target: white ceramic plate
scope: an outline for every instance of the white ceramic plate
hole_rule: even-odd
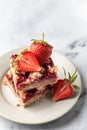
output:
[[[77,71],[78,77],[75,83],[77,85],[80,87],[80,89],[75,91],[75,94],[70,98],[66,100],[64,100],[57,102],[53,102],[52,99],[45,99],[41,102],[40,102],[33,104],[26,108],[18,107],[16,105],[18,102],[16,98],[13,94],[9,89],[7,86],[0,85],[0,115],[8,119],[19,123],[28,124],[39,124],[51,121],[56,119],[62,116],[66,113],[74,106],[78,99],[81,93],[81,80],[79,73]],[[72,63],[72,62],[68,60],[65,56],[56,51],[53,51],[52,56],[52,58],[56,66],[58,66],[59,73],[58,71],[59,78],[64,77],[63,71],[63,67],[65,68],[66,72],[70,72],[72,75],[76,68]],[[19,53],[23,48],[19,49],[17,49],[10,52],[6,54],[1,57],[0,58],[0,83],[2,80],[3,76],[9,68],[9,59],[12,54]]]

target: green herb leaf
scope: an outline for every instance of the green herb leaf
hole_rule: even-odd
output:
[[[44,33],[42,33],[42,40],[44,43]]]
[[[71,77],[72,78],[69,72],[68,73],[68,77],[69,81],[71,81]]]
[[[76,85],[74,85],[72,86],[76,89],[80,89],[81,88]]]
[[[51,47],[52,49],[53,47],[45,41],[44,40],[44,33],[42,33],[42,39],[41,40],[39,39],[40,40],[35,39],[31,39],[31,41],[34,41],[32,42],[37,43],[47,45]]]
[[[69,72],[68,73],[68,77],[71,84],[74,82],[75,82],[76,78],[77,78],[76,71],[75,69],[75,71],[72,76],[71,76]]]
[[[68,78],[66,78],[66,72],[65,68],[63,68],[65,79],[68,79],[72,85],[74,83],[77,77],[76,73],[77,71],[75,69],[75,71],[72,76],[68,71]]]
[[[75,70],[74,75],[73,73],[72,78],[76,75],[77,70]]]
[[[63,68],[64,73],[65,79],[66,77],[66,71],[64,67]]]
[[[12,64],[14,65],[12,66],[15,66],[19,59],[20,60],[22,56],[20,53],[15,59]]]
[[[29,50],[26,48],[20,52],[23,53]]]
[[[18,60],[20,60],[22,56],[21,54],[29,50],[26,48],[25,49],[21,51],[21,53],[17,56],[13,62],[14,65]]]
[[[42,40],[31,39],[31,41],[35,42],[33,43],[38,43],[38,42],[42,44]]]
[[[73,81],[74,83],[77,77],[77,75],[73,77],[72,77],[70,81],[72,85]]]

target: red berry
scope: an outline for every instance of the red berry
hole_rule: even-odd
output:
[[[49,45],[42,42],[43,43],[39,42],[36,42],[38,43],[32,43],[29,48],[29,51],[33,52],[37,58],[40,64],[42,64],[48,60],[48,59],[51,55],[52,51],[52,47]]]
[[[54,87],[53,100],[56,101],[63,100],[69,98],[73,93],[73,89],[69,81],[70,80],[65,79],[63,80],[58,80],[56,84],[55,83]]]
[[[35,55],[31,52],[27,51],[27,52],[22,53],[22,56],[20,60],[18,60],[17,64],[18,70],[20,70],[24,72],[29,72],[40,71],[41,68]]]

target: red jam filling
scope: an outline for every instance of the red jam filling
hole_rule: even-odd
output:
[[[48,66],[52,66],[50,67],[54,66],[53,62],[51,58],[49,58],[49,59],[46,64],[45,62],[42,66],[44,69],[41,73],[43,75],[39,78],[35,78],[37,79],[31,80],[34,78],[31,77],[29,72],[28,72],[24,74],[23,74],[19,73],[18,76],[20,74],[20,77],[17,82],[17,89],[19,90],[23,88],[24,86],[32,83],[39,82],[46,79],[56,78],[57,77],[56,73],[51,73],[49,70]]]
[[[25,96],[22,98],[23,102],[24,103],[31,99],[32,98],[39,95],[40,94],[42,94],[43,95],[47,90],[52,90],[53,88],[53,86],[49,85],[47,85],[45,90],[39,91],[36,89],[35,88],[27,91],[25,92]],[[49,92],[51,91],[47,91]]]
[[[17,89],[16,87],[16,89],[20,90],[25,87],[25,86],[33,83],[42,81],[43,80],[49,79],[50,80],[52,78],[57,78],[57,74],[55,73],[51,73],[49,70],[48,66],[52,66],[50,67],[54,66],[53,62],[51,58],[49,58],[43,65],[42,63],[42,67],[45,69],[39,73],[43,74],[42,75],[40,78],[36,78],[34,79],[30,76],[30,72],[25,73],[23,72],[18,71],[17,74],[19,77],[19,78],[16,82]],[[14,55],[12,55],[10,59],[12,60],[10,61],[14,61],[17,56],[16,54]]]
[[[22,99],[23,103],[24,103],[28,101],[32,98],[41,94],[43,95],[47,90],[48,89],[46,89],[42,91],[38,91],[37,89],[33,89],[28,91],[27,92],[26,90],[25,95]]]
[[[22,98],[23,103],[27,102],[29,100],[34,97],[40,95],[38,94],[42,94],[42,95],[48,90],[52,90],[53,87],[49,85],[48,85],[45,90],[39,91],[36,89],[35,88],[24,92],[24,96]],[[6,77],[8,80],[13,86],[13,87],[15,91],[14,83],[12,77],[7,74],[6,73]],[[20,94],[18,93],[17,94],[20,98]]]

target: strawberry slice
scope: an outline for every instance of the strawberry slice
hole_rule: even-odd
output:
[[[70,80],[65,79],[63,80],[58,80],[56,84],[54,86],[54,92],[53,97],[53,101],[57,101],[69,98],[73,93],[73,89],[69,81]]]
[[[54,83],[53,97],[53,101],[57,101],[66,99],[70,97],[71,95],[72,97],[73,92],[73,88],[78,89],[80,88],[78,86],[73,84],[75,81],[77,77],[76,70],[75,71],[72,76],[68,71],[68,77],[66,76],[66,72],[64,68],[63,67],[65,78],[63,79],[59,79],[55,85]]]
[[[41,68],[38,61],[36,57],[32,52],[27,51],[21,54],[22,55],[20,59],[19,61],[18,59],[17,66],[18,70],[20,70],[24,72],[31,72],[40,71]]]

